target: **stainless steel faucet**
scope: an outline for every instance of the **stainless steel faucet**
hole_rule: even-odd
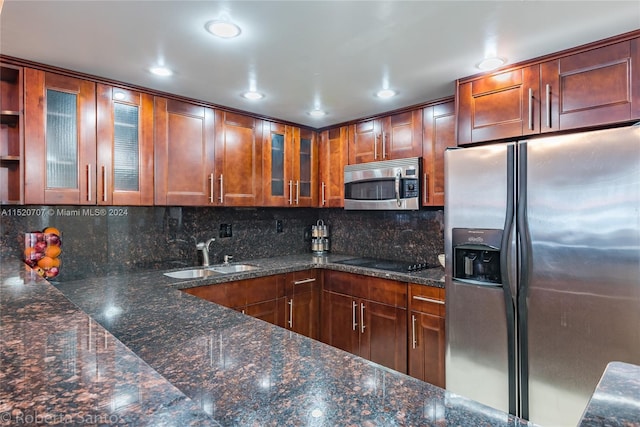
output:
[[[211,243],[215,241],[215,238],[211,238],[205,242],[200,242],[196,244],[196,249],[202,251],[203,255],[203,266],[208,266],[210,265],[209,256],[209,247]]]

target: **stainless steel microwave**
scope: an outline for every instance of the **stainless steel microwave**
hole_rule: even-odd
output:
[[[420,206],[420,157],[364,163],[344,166],[344,209],[349,210],[418,210]]]

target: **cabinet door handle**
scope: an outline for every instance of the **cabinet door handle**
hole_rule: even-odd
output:
[[[87,172],[87,201],[92,201],[91,192],[92,192],[92,188],[91,169],[91,164],[87,164],[86,170]]]
[[[412,315],[412,347],[414,350],[417,346],[416,331],[416,319],[415,315]]]
[[[296,180],[295,185],[296,189],[296,193],[295,204],[298,205],[299,205],[300,191],[300,184],[299,180]]]
[[[551,86],[550,84],[546,84],[546,122],[547,128],[551,128],[551,105],[550,101],[551,97]]]
[[[293,203],[293,189],[292,191],[293,186],[293,182],[291,179],[289,182],[289,205],[292,205]]]
[[[308,279],[304,279],[296,281],[293,282],[294,285],[304,284],[307,283],[314,282],[318,279],[314,278],[306,278]]]
[[[529,87],[528,94],[528,107],[529,109],[528,114],[528,128],[529,130],[533,130],[533,89]]]
[[[386,133],[383,132],[382,135],[382,158],[383,160],[386,159]]]
[[[223,174],[221,174],[220,177],[220,192],[219,201],[222,205],[224,202],[224,187]]]
[[[210,192],[209,199],[210,203],[214,204],[214,175],[212,172],[209,176]]]
[[[325,195],[325,189],[326,185],[324,181],[321,184],[321,206],[324,206],[326,202]]]
[[[412,298],[416,300],[443,305],[445,304],[445,301],[420,296],[414,295]]]
[[[428,203],[429,201],[429,197],[428,178],[428,174],[425,172],[423,175],[423,197],[424,203]]]
[[[107,202],[107,177],[106,168],[103,164],[102,169],[103,191],[103,202]]]
[[[365,327],[364,317],[364,313],[365,307],[363,303],[361,303],[360,306],[360,317],[361,333],[364,333]]]
[[[379,135],[375,135],[374,140],[374,160],[378,159],[377,158],[377,144],[379,137]]]
[[[288,324],[289,328],[292,328],[292,324],[293,308],[293,299],[290,299],[288,303],[289,305],[289,317]]]
[[[356,314],[357,304],[354,300],[352,303],[352,330],[355,331],[357,330],[357,321]]]

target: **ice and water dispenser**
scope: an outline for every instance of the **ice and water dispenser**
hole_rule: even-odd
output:
[[[500,249],[502,237],[502,230],[494,229],[471,229],[453,228],[452,233],[453,261],[453,278],[470,282],[488,283],[501,284],[500,256]]]

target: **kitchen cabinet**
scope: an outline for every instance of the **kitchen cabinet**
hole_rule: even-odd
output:
[[[286,274],[286,286],[285,290],[286,300],[286,317],[285,328],[314,339],[319,339],[320,298],[321,276],[317,269],[299,271]]]
[[[215,111],[215,172],[214,199],[216,204],[227,206],[260,206],[262,202],[262,121],[249,116],[236,113],[221,111]]]
[[[24,128],[24,160],[25,166],[24,191],[26,204],[53,204],[92,205],[97,203],[96,167],[96,86],[94,82],[28,68],[24,68],[25,97]]]
[[[443,206],[445,198],[444,153],[447,148],[456,146],[455,129],[456,124],[455,117],[455,104],[453,100],[446,101],[425,107],[423,111],[423,148],[422,169],[423,176],[422,189],[422,206]]]
[[[23,148],[24,135],[23,68],[8,64],[0,63],[0,204],[8,205],[24,203],[24,155]]]
[[[131,206],[154,205],[154,184],[153,97],[148,94],[103,84],[97,84],[97,166],[98,174],[96,183],[98,204],[109,205],[126,205]]]
[[[285,327],[286,304],[285,299],[285,274],[256,278],[184,289],[184,292],[198,297],[233,309],[276,325]]]
[[[321,308],[321,341],[401,372],[407,372],[407,284],[402,282],[336,271],[325,270],[324,275]]]
[[[458,145],[515,137],[539,133],[539,109],[536,101],[539,97],[539,65],[532,65],[485,76],[475,80],[459,83],[457,88],[458,110],[457,114],[458,126]]]
[[[409,323],[408,374],[414,377],[443,388],[445,387],[445,347],[446,343],[445,328],[445,289],[410,283],[409,288]]]
[[[458,145],[494,140],[514,138],[543,133],[629,122],[640,118],[640,89],[637,83],[640,79],[640,39],[633,38],[603,45],[597,44],[558,54],[556,58],[539,61],[477,77],[459,80],[457,84],[458,119]]]
[[[323,131],[320,136],[319,153],[319,179],[320,183],[319,196],[319,207],[324,208],[344,207],[344,166],[348,164],[348,126],[343,126]]]
[[[273,122],[265,122],[263,130],[263,180],[264,206],[312,207],[317,206],[318,194],[317,182],[318,176],[318,156],[316,136],[314,131]]]
[[[562,57],[558,59],[541,63],[541,102],[542,106],[541,131],[546,132],[618,123],[640,119],[640,37],[621,42]]]
[[[422,156],[422,109],[417,109],[411,111],[395,114],[350,125],[349,130],[349,164],[355,164],[368,162]]]
[[[211,206],[217,204],[214,193],[216,188],[214,154],[214,109],[177,100],[155,97],[154,102],[155,169],[155,205],[197,206]]]

